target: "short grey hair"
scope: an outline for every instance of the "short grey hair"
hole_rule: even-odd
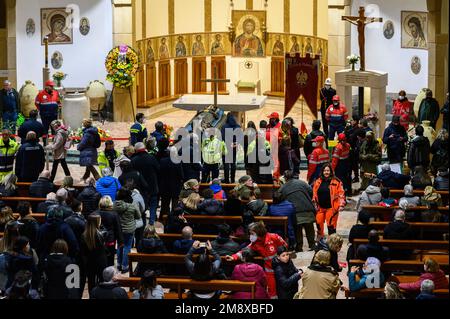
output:
[[[136,152],[137,150],[141,150],[145,149],[145,147],[144,143],[140,142],[139,142],[135,144],[135,148]]]
[[[56,199],[60,202],[62,202],[66,200],[68,196],[68,191],[66,189],[62,188],[60,188],[56,193]]]
[[[113,173],[110,167],[105,167],[107,168],[103,168],[102,171],[102,175],[106,177],[107,176],[112,176],[113,174]]]
[[[404,221],[406,217],[405,218],[405,214],[404,210],[400,209],[397,209],[395,213],[394,220],[399,221]]]
[[[104,282],[111,282],[116,274],[117,274],[117,272],[114,266],[109,266],[103,270],[103,276]]]
[[[6,80],[2,83],[5,85],[11,85],[11,82],[8,80]]]
[[[408,184],[409,185],[405,185],[404,188],[404,194],[407,195],[413,195],[413,186]]]
[[[381,166],[382,171],[390,171],[391,169],[389,164],[386,163]]]
[[[46,199],[47,200],[56,201],[56,194],[53,192],[51,192],[47,194]]]
[[[403,199],[400,199],[399,203],[399,207],[403,210],[405,210],[409,207],[409,203],[407,199],[405,198],[401,198]]]
[[[420,290],[422,291],[420,292],[432,293],[435,288],[435,285],[433,281],[428,279],[422,281]]]
[[[51,174],[49,170],[45,170],[44,171],[43,170],[39,176],[39,177],[44,178],[48,178],[48,180],[51,176]]]
[[[86,180],[86,184],[89,186],[94,186],[95,188],[96,182],[95,178],[91,176],[92,177],[90,177]]]
[[[182,230],[182,238],[185,239],[192,239],[193,233],[193,229],[189,226],[185,226]]]

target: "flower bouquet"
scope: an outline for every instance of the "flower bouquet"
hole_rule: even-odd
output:
[[[56,86],[59,87],[63,86],[61,85],[61,81],[65,79],[67,76],[68,75],[62,72],[58,71],[59,72],[54,73],[52,77],[53,77],[54,81],[56,82]]]
[[[73,141],[73,144],[79,144],[83,135],[83,128],[81,127],[77,128],[79,129],[74,130],[68,129],[69,135],[69,139]],[[98,131],[99,134],[102,141],[111,137],[110,132],[97,127]]]
[[[170,140],[171,134],[172,136],[173,128],[173,127],[167,124],[164,124],[163,129],[165,133],[164,135],[166,139]]]
[[[360,57],[354,54],[353,54],[347,57],[348,64],[349,63],[352,67],[352,71],[356,70],[355,69],[355,64],[359,62],[360,58]]]
[[[139,57],[134,49],[126,45],[122,45],[112,49],[106,57],[105,66],[107,70],[107,80],[111,82],[115,87],[122,88],[127,88],[133,85],[135,79],[135,75],[138,69],[139,63]]]

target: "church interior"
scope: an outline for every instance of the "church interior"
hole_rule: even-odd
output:
[[[428,88],[441,107],[448,101],[449,1],[441,0],[187,0],[0,0],[0,82],[8,81],[19,93],[23,116],[27,118],[39,92],[44,89],[48,80],[53,80],[63,102],[59,116],[74,137],[81,131],[83,119],[91,117],[105,138],[113,138],[116,150],[122,151],[129,143],[130,128],[139,112],[145,115],[144,126],[152,133],[157,122],[163,122],[174,131],[188,126],[211,106],[214,113],[208,125],[221,129],[228,112],[232,113],[243,129],[251,121],[258,125],[262,119],[268,121],[271,114],[278,113],[281,119],[290,116],[305,135],[313,130],[313,120],[323,120],[321,88],[329,82],[347,108],[349,122],[355,114],[366,119],[379,142],[393,118],[393,106],[402,89],[411,104],[411,113],[417,115]],[[336,231],[343,239],[342,249],[338,253],[339,263],[344,269],[338,275],[343,286],[349,287],[347,255],[350,230],[358,221],[360,193],[349,190],[345,207],[339,214]],[[85,168],[78,165],[79,153],[75,146],[68,150],[67,160],[76,184],[82,185],[81,176]],[[446,239],[441,236],[434,247],[443,254],[431,252],[426,256],[435,254],[448,279],[448,230]],[[304,250],[295,254],[292,260],[297,268],[307,269],[316,252]],[[308,160],[302,148],[299,179],[307,180]],[[247,174],[242,159],[237,165],[236,180]],[[442,115],[434,126],[433,141],[444,124]],[[351,294],[343,289],[336,293],[336,299],[352,298]],[[163,223],[159,221],[154,224],[159,234],[165,232]],[[448,189],[442,198],[448,214]],[[340,142],[333,138],[328,141],[330,150]],[[411,122],[406,132],[413,137],[415,127]],[[427,251],[423,248],[416,262],[421,263]],[[65,175],[59,170],[55,180],[60,183]],[[383,145],[383,161],[387,161],[386,145]],[[385,220],[379,220],[378,229],[382,230]],[[288,71],[290,67],[308,71]],[[88,299],[87,286],[83,296]],[[361,183],[352,183],[358,189]]]

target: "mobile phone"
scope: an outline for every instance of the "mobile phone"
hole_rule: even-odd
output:
[[[304,272],[300,267],[298,270],[302,275]]]
[[[206,243],[205,242],[201,242],[199,246],[201,248],[206,248]]]

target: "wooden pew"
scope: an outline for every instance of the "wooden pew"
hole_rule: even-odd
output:
[[[424,232],[444,234],[449,232],[450,223],[443,223],[423,222],[408,222],[412,229],[419,231],[419,239],[423,239]],[[373,228],[382,232],[389,222],[385,221],[374,221],[368,225]]]
[[[16,184],[18,187],[18,191],[20,196],[26,197],[29,196],[29,187],[30,187],[32,183],[28,182],[19,182]],[[79,191],[81,191],[87,186],[85,185],[74,185],[73,187]],[[60,182],[55,184],[54,192],[56,192],[61,186]]]
[[[40,202],[45,202],[46,198],[23,197],[0,197],[0,200],[4,202],[7,206],[10,206],[14,211],[20,201],[29,201],[32,206],[34,210]]]
[[[260,189],[261,193],[261,199],[272,199],[273,197],[273,192],[277,190],[281,186],[270,184],[258,184],[258,188]],[[228,195],[229,191],[233,189],[238,185],[236,184],[221,184],[222,188],[226,193]],[[201,183],[200,186],[199,190],[200,194],[205,189],[209,188],[210,184],[205,183]]]
[[[398,209],[399,207],[398,206],[392,207],[386,207],[374,205],[367,205],[362,207],[364,209],[376,218],[387,217],[391,217],[393,213],[394,209]],[[410,208],[408,210],[409,212],[413,212],[417,211],[420,212],[428,210],[429,209],[425,206],[420,206],[416,207]],[[446,207],[440,207],[438,208],[441,214],[448,214],[450,210]]]
[[[215,290],[219,290],[237,292],[251,292],[251,299],[255,299],[256,283],[254,282],[246,282],[234,280],[222,280],[200,281],[190,279],[172,278],[157,278],[157,284],[161,285],[164,288],[176,289],[177,291],[178,299],[182,299],[184,290],[186,289],[191,290],[204,290],[208,291]],[[128,287],[137,288],[141,278],[133,277],[128,278],[118,278],[117,281],[121,287]]]
[[[390,260],[384,262],[381,267],[381,271],[386,272],[405,272],[405,271],[418,273],[422,273],[424,270],[423,265],[423,261],[417,260]],[[362,266],[366,261],[358,259],[353,259],[349,261],[349,267],[354,266]],[[440,268],[447,274],[449,274],[449,264],[448,259],[446,263],[440,263]]]
[[[400,189],[391,189],[390,191],[390,195],[392,198],[399,199],[402,197],[404,197],[404,190]],[[441,196],[443,203],[444,204],[448,204],[449,200],[449,191],[437,191]],[[422,197],[424,194],[424,190],[414,190],[413,193],[416,196]]]
[[[242,216],[218,216],[196,215],[184,215],[187,221],[193,224],[212,224],[217,225],[225,223],[232,225],[238,225],[242,224]],[[287,239],[288,231],[288,217],[284,216],[283,217],[271,216],[255,216],[255,221],[262,221],[265,225],[270,226],[283,226],[284,235]],[[163,221],[165,224],[167,220],[167,216],[163,216]]]
[[[185,264],[185,255],[181,254],[173,254],[169,253],[157,254],[130,253],[129,253],[128,255],[129,261],[129,266],[130,276],[133,275],[133,269],[132,262],[140,262],[148,264]],[[232,261],[226,261],[225,256],[221,256],[222,264],[234,265],[242,262],[240,260]],[[264,261],[262,257],[255,257],[254,260],[257,264],[263,265]],[[192,256],[195,260],[196,255]]]
[[[449,241],[439,240],[404,240],[384,239],[380,239],[379,243],[384,246],[391,248],[398,249],[407,249],[430,250],[442,250],[449,251]],[[359,245],[368,243],[368,239],[354,239],[355,250]]]
[[[158,234],[159,238],[163,241],[166,247],[167,248],[172,247],[174,242],[178,240],[182,239],[181,235],[176,233],[161,233],[163,234]],[[193,238],[193,239],[201,242],[212,241],[216,239],[217,235],[195,234],[194,233]],[[233,237],[232,235],[231,239],[232,239],[238,243],[241,244],[243,243],[245,239],[243,238]]]

